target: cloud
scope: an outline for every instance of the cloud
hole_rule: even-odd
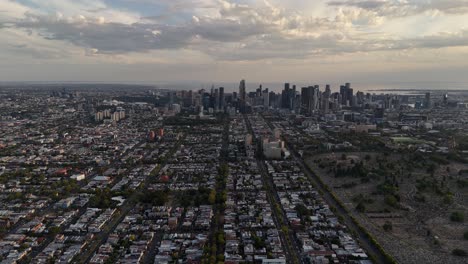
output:
[[[328,6],[347,7],[351,7],[374,12],[376,16],[395,17],[402,17],[415,15],[430,11],[435,11],[448,14],[464,14],[468,13],[468,0],[430,0],[426,1],[414,0],[407,0],[403,1],[397,0],[346,0],[344,1],[332,1],[328,2]]]
[[[313,57],[351,53],[363,53],[412,49],[433,49],[449,47],[468,46],[468,32],[460,28],[453,33],[441,33],[409,37],[403,37],[379,31],[379,27],[387,16],[400,16],[404,14],[414,14],[423,10],[439,10],[443,12],[450,12],[465,5],[467,1],[434,1],[417,5],[415,1],[387,1],[383,0],[353,1],[330,1],[324,6],[339,8],[334,15],[314,16],[266,1],[253,4],[241,4],[226,0],[172,1],[158,1],[173,11],[167,16],[141,17],[134,11],[126,12],[113,8],[108,8],[104,2],[87,0],[78,1],[60,0],[47,1],[30,0],[41,6],[40,10],[12,5],[8,8],[18,10],[15,17],[0,21],[0,27],[7,27],[11,30],[21,30],[51,42],[68,43],[81,48],[87,56],[147,53],[154,51],[166,51],[189,50],[206,54],[216,60],[238,61],[276,59],[301,59]],[[43,12],[44,8],[51,8],[57,12]],[[170,16],[177,14],[177,21]],[[114,18],[111,14],[120,14]],[[185,14],[191,10],[199,10]]]
[[[334,6],[348,6],[362,8],[362,9],[375,10],[381,8],[388,3],[384,0],[377,1],[369,0],[367,1],[332,1],[328,3],[329,5]]]

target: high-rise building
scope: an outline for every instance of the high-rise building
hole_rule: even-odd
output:
[[[259,88],[256,89],[256,95],[254,96],[258,97],[261,97],[262,95],[262,85],[260,85]]]
[[[282,102],[281,105],[282,108],[286,108],[289,109],[290,107],[290,85],[289,83],[285,83],[284,86],[284,88],[282,92],[281,99]]]
[[[295,110],[298,104],[298,103],[296,99],[296,85],[293,85],[293,88],[290,90],[289,95],[289,109],[291,110]]]
[[[219,106],[220,110],[224,111],[225,107],[225,98],[224,87],[220,87],[219,90]]]
[[[429,93],[428,91],[425,95],[425,99],[424,106],[427,110],[428,109],[432,108],[431,95],[430,91]]]
[[[341,103],[342,105],[346,105],[347,99],[347,93],[346,86],[342,85],[340,87]]]
[[[321,102],[321,109],[323,113],[327,113],[329,112],[330,104],[330,100],[331,92],[330,85],[326,85],[325,91],[322,93]]]
[[[331,91],[331,87],[328,83],[325,87],[325,93],[327,93],[329,97],[330,97],[332,93]]]
[[[266,108],[269,108],[270,105],[270,101],[269,90],[267,87],[262,93],[263,102],[263,106]]]
[[[219,110],[220,102],[219,91],[218,89],[214,89],[214,96],[213,94],[214,100],[213,99],[214,103],[214,108],[216,111]]]
[[[319,109],[319,104],[320,100],[319,95],[320,97],[320,92],[319,85],[315,85],[312,89],[312,93],[311,102],[310,108],[311,112],[315,111]]]
[[[340,86],[341,104],[347,106],[353,106],[353,102],[355,102],[356,101],[352,98],[354,97],[353,90],[350,83],[346,83],[345,85]]]
[[[241,80],[239,88],[239,98],[241,101],[245,101],[246,99],[246,84],[245,80]]]
[[[319,110],[321,104],[320,99],[320,90],[318,85],[314,85],[316,86],[311,86],[302,88],[301,91],[301,106],[305,113],[311,114],[312,113],[317,110]]]
[[[310,100],[309,101],[310,95],[310,91],[309,87],[302,87],[301,90],[301,108],[303,109],[304,113],[308,113],[309,106]]]
[[[246,91],[246,84],[245,80],[241,80],[239,87],[239,109],[241,113],[245,113],[246,111],[246,102],[247,98]]]

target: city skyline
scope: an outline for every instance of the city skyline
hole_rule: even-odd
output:
[[[310,81],[339,83],[348,80],[354,83],[359,81],[373,83],[401,81],[405,82],[468,81],[464,72],[467,66],[468,44],[467,32],[463,25],[467,18],[468,1],[314,1],[310,3],[302,1],[228,1],[222,0],[184,1],[148,1],[126,0],[112,1],[90,0],[72,1],[0,0],[0,28],[3,38],[0,55],[0,81],[48,81],[157,82],[193,81],[236,82],[240,76],[253,82],[263,81],[280,82],[284,80]]]
[[[361,264],[468,263],[468,29],[468,0],[53,0],[0,0],[0,241],[0,264],[48,263],[107,264],[303,264],[328,263]]]

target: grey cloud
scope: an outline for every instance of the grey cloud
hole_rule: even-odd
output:
[[[368,1],[333,1],[328,3],[328,5],[333,6],[351,6],[366,9],[373,10],[381,7],[387,3],[384,1],[374,1],[370,0]]]
[[[342,1],[332,1],[328,2],[328,6],[354,7],[375,12],[378,16],[400,17],[414,15],[432,10],[450,14],[461,14],[468,13],[468,0],[430,0],[426,1],[414,0],[403,1],[387,0],[369,0],[365,1],[357,0],[346,0]]]
[[[438,48],[458,46],[468,46],[468,34],[466,30],[457,35],[440,35],[409,39],[395,39],[382,35],[370,36],[366,33],[343,27],[340,21],[323,18],[313,18],[275,12],[269,9],[257,10],[245,5],[230,4],[219,6],[220,17],[201,17],[176,25],[171,25],[153,22],[128,24],[116,23],[101,23],[89,18],[69,19],[46,16],[27,14],[25,19],[8,24],[10,26],[40,33],[45,39],[66,41],[100,54],[116,54],[168,49],[190,49],[200,51],[220,60],[255,60],[275,58],[287,58],[298,59],[318,55],[424,48]],[[345,1],[359,5],[362,8],[381,9],[383,1]],[[329,4],[346,3],[334,1]]]
[[[106,23],[102,24],[95,22],[81,22],[83,21],[72,22],[62,19],[32,15],[28,15],[28,19],[15,23],[15,26],[19,28],[38,30],[43,37],[52,40],[64,40],[83,47],[95,49],[102,53],[114,53],[139,52],[154,49],[175,49],[185,47],[190,40],[191,36],[189,29],[182,27],[176,27],[142,24],[134,24],[130,25],[118,23]],[[156,29],[161,34],[155,34]]]
[[[22,20],[11,24],[15,27],[27,30],[37,30],[45,38],[52,40],[63,40],[68,41],[76,45],[88,48],[96,49],[101,53],[115,53],[138,52],[156,49],[177,49],[189,46],[191,42],[194,38],[200,38],[222,42],[227,42],[240,41],[251,36],[265,33],[269,31],[269,26],[263,23],[252,21],[246,22],[242,22],[230,19],[221,19],[201,18],[196,21],[175,26],[160,24],[136,23],[131,25],[118,23],[101,23],[91,20],[80,20],[72,21],[65,19],[56,17],[27,14],[27,19]]]
[[[441,34],[417,38],[405,39],[373,39],[362,37],[349,38],[348,36],[339,33],[331,34],[324,34],[318,37],[310,38],[304,38],[288,39],[281,36],[268,36],[264,38],[258,38],[243,45],[234,45],[230,46],[216,45],[209,45],[205,52],[213,56],[221,59],[234,61],[239,60],[254,60],[280,58],[297,59],[302,59],[316,56],[346,54],[352,53],[363,52],[395,51],[417,49],[435,49],[451,47],[468,46],[468,29],[456,35]]]
[[[217,41],[226,42],[230,42],[241,41],[248,37],[271,32],[274,29],[268,25],[261,23],[243,23],[236,21],[232,20],[220,19],[203,19],[199,22],[194,25],[190,26],[191,32],[202,37],[206,39]]]

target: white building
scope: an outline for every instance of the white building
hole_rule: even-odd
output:
[[[283,153],[287,152],[286,151],[284,145],[284,141],[279,140],[273,141],[268,140],[270,139],[264,139],[262,142],[263,152],[264,156],[268,159],[282,159],[283,157]]]

